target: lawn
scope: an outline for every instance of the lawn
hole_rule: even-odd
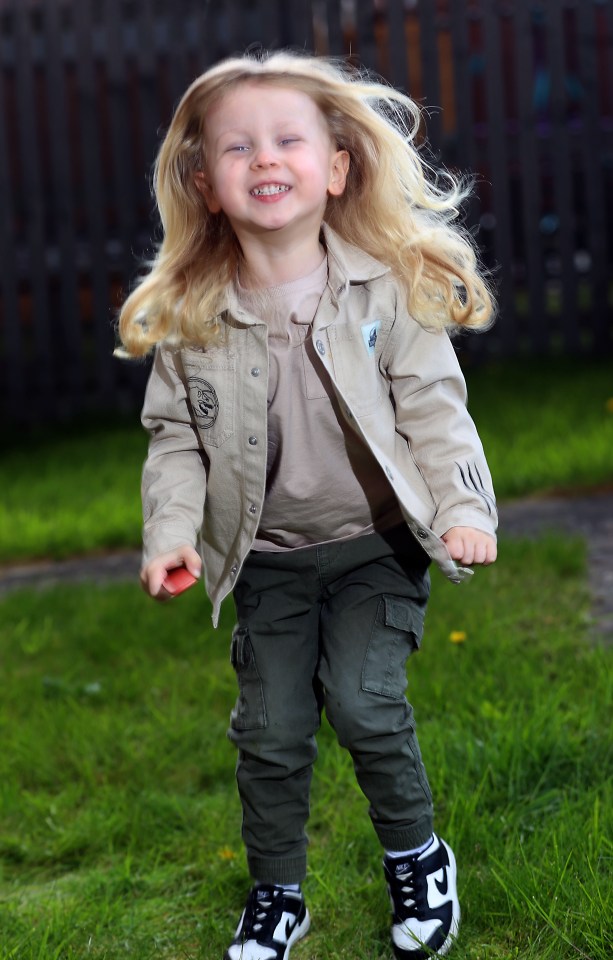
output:
[[[61,958],[220,958],[249,883],[239,840],[240,812],[233,781],[234,751],[224,736],[235,687],[227,652],[232,609],[226,606],[220,631],[207,626],[202,596],[193,591],[165,608],[154,605],[132,584],[102,588],[84,586],[10,595],[1,603],[0,760],[0,957],[21,960]],[[608,958],[611,875],[610,686],[609,653],[585,640],[589,621],[582,545],[569,540],[504,544],[499,565],[476,575],[469,586],[457,588],[436,577],[424,648],[410,664],[410,689],[437,804],[437,824],[458,854],[464,922],[456,960]],[[314,917],[313,933],[294,951],[296,958],[388,958],[386,898],[381,881],[380,853],[348,760],[324,722],[313,794],[310,873],[305,888]],[[450,634],[466,634],[463,643],[451,643]]]
[[[9,594],[0,603],[0,960],[219,960],[233,932],[249,882],[239,838],[240,810],[234,784],[234,750],[224,737],[236,687],[227,651],[233,608],[226,602],[219,631],[211,630],[207,603],[199,587],[166,606],[154,605],[132,583],[110,586],[83,585]],[[611,650],[592,641],[583,542],[550,536],[535,543],[502,539],[499,562],[458,588],[433,573],[433,593],[422,651],[409,662],[409,694],[417,715],[421,744],[437,803],[437,828],[457,852],[463,922],[454,960],[608,960],[613,952],[610,920],[612,884]],[[605,404],[613,391],[604,365],[580,369],[570,388],[559,364],[516,387],[508,367],[470,374],[471,408],[480,425],[499,487],[505,494],[567,486],[565,455],[576,464],[570,475],[583,485],[611,481],[612,415]],[[4,462],[10,492],[8,514],[17,530],[21,517],[35,516],[23,556],[57,555],[136,541],[138,534],[137,476],[144,451],[143,437],[129,425],[27,445],[16,441]],[[305,891],[313,917],[312,932],[291,954],[298,960],[390,960],[387,901],[380,868],[381,854],[347,756],[337,745],[324,718],[313,790],[310,865]],[[512,450],[528,450],[533,466],[522,475]],[[7,557],[26,542],[9,531],[3,541]],[[577,435],[580,428],[594,439],[589,461]],[[133,531],[122,540],[118,535],[126,517],[133,515]],[[37,454],[36,474],[26,486],[26,467]],[[43,523],[55,510],[65,518],[56,525]],[[539,444],[534,419],[548,429]]]

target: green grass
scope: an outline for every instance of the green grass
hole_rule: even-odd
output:
[[[608,359],[600,362],[573,361],[569,360],[493,364],[467,373],[470,409],[476,422],[485,448],[499,498],[503,499],[537,492],[613,483],[613,362]]]
[[[233,778],[234,750],[224,736],[236,686],[228,658],[228,634],[234,611],[226,604],[220,630],[212,631],[201,593],[192,591],[168,606],[153,605],[132,583],[105,588],[85,585],[11,594],[0,602],[0,955],[3,960],[150,960],[208,960],[221,957],[235,924],[249,882],[239,839],[240,811]],[[589,619],[583,544],[551,538],[538,543],[502,542],[499,564],[476,574],[469,586],[455,587],[436,576],[423,649],[409,664],[410,694],[418,718],[420,739],[437,803],[437,827],[451,842],[458,856],[463,925],[454,960],[573,960],[611,957],[612,815],[610,738],[611,652],[588,642]],[[380,871],[380,851],[348,759],[324,722],[313,788],[310,870],[305,889],[315,922],[308,938],[291,952],[299,960],[389,960],[388,905]],[[458,646],[448,640],[451,631],[464,631],[466,641]]]
[[[83,427],[76,425],[43,434],[36,432],[17,437],[7,444],[0,466],[0,482],[3,492],[0,508],[0,563],[40,557],[60,558],[89,551],[134,547],[140,543],[141,514],[139,484],[141,467],[147,450],[147,438],[136,415],[133,420]]]
[[[41,556],[62,557],[94,550],[140,546],[140,470],[146,451],[146,438],[135,415],[132,421],[81,429],[77,427],[16,437],[5,446],[0,467],[0,564]],[[613,482],[613,410],[607,409],[607,401],[613,397],[613,365],[609,362],[534,361],[493,365],[467,370],[470,409],[479,427],[500,499],[555,488]]]

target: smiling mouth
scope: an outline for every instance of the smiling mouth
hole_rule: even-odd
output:
[[[270,196],[287,192],[291,189],[289,186],[281,184],[267,184],[255,188],[249,192],[253,196]]]

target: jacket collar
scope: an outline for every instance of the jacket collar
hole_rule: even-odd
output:
[[[350,285],[359,285],[381,277],[390,272],[389,268],[355,246],[342,239],[327,223],[323,222],[322,231],[328,259],[328,284],[333,302],[337,304],[347,295]],[[223,312],[227,311],[240,322],[250,325],[264,322],[255,318],[243,309],[231,284],[226,291]],[[318,326],[328,325],[330,318]]]
[[[325,221],[321,226],[328,256],[329,286],[334,299],[338,301],[346,295],[348,289],[351,284],[361,284],[380,277],[389,272],[389,268],[355,246],[342,239]]]

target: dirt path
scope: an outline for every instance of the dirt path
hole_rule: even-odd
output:
[[[594,627],[597,634],[608,641],[613,641],[613,490],[607,490],[582,496],[536,497],[500,505],[500,530],[503,535],[529,537],[549,531],[562,532],[584,537],[588,545],[589,577],[593,600]],[[133,551],[104,555],[96,555],[60,562],[41,562],[0,569],[0,596],[20,587],[31,586],[45,587],[64,582],[85,582],[92,580],[99,582],[123,581],[133,579],[136,585],[141,554]]]

